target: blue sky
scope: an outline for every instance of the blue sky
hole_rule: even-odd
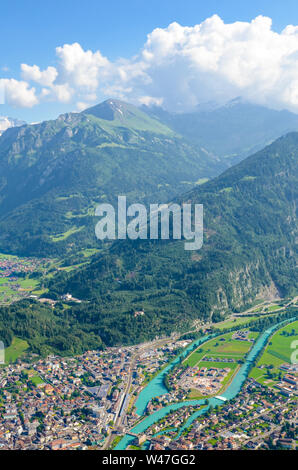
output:
[[[12,2],[2,2],[0,22],[0,78],[27,82],[29,88],[35,88],[38,99],[26,102],[26,106],[21,105],[21,100],[11,97],[10,104],[0,105],[0,115],[10,115],[32,121],[54,117],[61,112],[76,109],[77,81],[75,85],[73,76],[65,79],[65,72],[57,62],[56,48],[69,44],[78,43],[84,51],[91,50],[93,54],[97,51],[111,63],[116,64],[119,72],[119,60],[126,59],[136,68],[134,56],[142,51],[148,35],[157,28],[166,29],[171,23],[175,22],[184,27],[192,27],[217,14],[224,23],[249,22],[260,15],[272,18],[272,30],[279,33],[289,24],[298,25],[298,8],[296,0],[270,0],[246,1],[222,0],[218,1],[182,0],[128,0],[124,1],[76,0],[16,0]],[[176,81],[170,96],[164,96],[162,84],[167,82],[167,76],[171,77],[171,70],[167,64],[167,74],[161,65],[159,71],[151,64],[146,73],[150,80],[156,81],[156,86],[141,85],[135,78],[126,80],[120,84],[116,72],[103,79],[106,73],[101,67],[97,77],[99,85],[106,79],[105,85],[97,89],[93,84],[89,86],[88,93],[82,93],[82,79],[79,85],[80,93],[78,100],[80,108],[90,102],[90,105],[107,97],[109,92],[114,93],[119,97],[140,100],[147,95],[171,108],[179,107],[184,100],[196,103],[202,99],[200,92],[185,98],[182,92],[183,83]],[[67,85],[69,90],[60,90],[60,98],[56,99],[52,88],[44,93],[48,98],[40,98],[42,84],[34,82],[31,71],[21,73],[20,64],[37,65],[40,71],[52,67],[60,70],[55,83]],[[233,94],[230,83],[219,81],[219,74],[212,90],[206,89],[206,98],[210,98],[216,85],[223,88],[222,99]],[[282,101],[285,107],[296,109],[295,98],[284,97]],[[206,69],[200,69],[199,79],[201,88],[208,81],[205,77]],[[235,95],[244,88],[241,82],[237,83]],[[181,92],[181,100],[174,101],[175,87],[177,88],[177,97]],[[196,88],[195,75],[188,87]],[[181,64],[181,57],[176,63],[176,72]],[[113,85],[109,91],[107,84],[110,80]],[[249,99],[252,92],[245,90]],[[164,58],[166,64],[170,61],[168,56]],[[293,77],[289,86],[293,87]],[[273,50],[266,53],[275,54]],[[67,99],[67,92],[71,98]]]

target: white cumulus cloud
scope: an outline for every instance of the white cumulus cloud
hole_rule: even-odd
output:
[[[23,78],[28,81],[33,81],[41,85],[46,86],[51,86],[57,77],[58,73],[55,67],[50,66],[45,70],[41,72],[40,68],[36,65],[31,66],[26,64],[21,64],[22,79]]]
[[[21,64],[21,73],[24,80],[16,84],[16,80],[11,79],[10,88],[17,88],[24,99],[13,98],[14,102],[35,104],[36,100],[44,101],[48,100],[77,103],[78,109],[110,96],[136,103],[153,104],[160,104],[168,110],[183,110],[195,107],[198,103],[211,100],[221,102],[240,96],[249,101],[280,109],[285,108],[298,112],[298,26],[289,25],[280,33],[273,31],[271,18],[259,16],[250,22],[225,23],[217,14],[200,23],[194,26],[183,26],[175,22],[164,28],[155,28],[148,36],[144,45],[136,56],[111,61],[99,51],[84,50],[80,43],[66,44],[56,48],[56,64],[43,70],[37,65]],[[37,99],[34,88],[29,88],[31,83],[39,90]]]
[[[237,22],[226,25],[216,14],[200,24],[193,27],[184,27],[175,22],[164,29],[157,28],[149,35],[140,57],[142,66],[150,80],[146,86],[140,86],[149,95],[162,97],[165,107],[174,109],[192,106],[206,100],[227,100],[238,95],[252,101],[278,107],[287,107],[298,110],[296,81],[298,77],[298,28],[289,26],[279,34],[272,30],[270,18],[260,16],[250,22]]]
[[[38,100],[35,88],[30,87],[28,83],[24,81],[20,81],[13,79],[0,79],[0,87],[4,89],[4,94],[5,102],[10,105],[17,107],[26,107],[30,108],[37,104],[38,104]]]
[[[93,53],[91,50],[84,51],[80,44],[75,43],[73,44],[66,44],[62,47],[57,47],[56,51],[59,61],[60,72],[63,79],[68,81],[75,86],[84,88],[90,91],[95,91],[98,87],[100,78],[100,74],[105,75],[106,71],[109,67],[109,62],[107,58],[103,57],[99,50]]]
[[[71,101],[74,93],[74,91],[67,82],[62,84],[58,84],[51,87],[50,93],[49,95],[53,98],[51,99],[55,99],[58,101],[63,103],[67,103]]]

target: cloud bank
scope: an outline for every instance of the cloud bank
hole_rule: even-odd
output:
[[[147,37],[147,41],[137,55],[112,62],[99,51],[84,50],[78,43],[64,45],[56,48],[56,64],[43,70],[37,65],[21,64],[21,80],[11,79],[0,79],[0,86],[5,84],[7,102],[15,106],[24,107],[32,107],[40,102],[51,101],[70,103],[79,110],[107,97],[113,97],[139,104],[158,104],[169,110],[180,111],[191,109],[201,102],[212,101],[224,102],[238,95],[249,101],[280,109],[284,108],[298,112],[298,26],[289,25],[280,33],[273,31],[271,18],[259,16],[250,22],[236,22],[226,25],[219,16],[215,15],[197,25],[189,27],[173,23],[166,28],[156,28]]]

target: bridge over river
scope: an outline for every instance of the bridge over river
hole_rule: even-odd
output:
[[[266,344],[273,332],[287,322],[291,322],[297,320],[297,316],[274,325],[262,333],[255,343],[247,356],[245,361],[236,374],[222,396],[210,398],[207,405],[193,413],[179,431],[178,438],[184,429],[188,428],[195,419],[200,415],[206,412],[211,406],[215,407],[225,401],[233,399],[237,395],[241,389],[243,384],[247,378],[254,360]],[[147,416],[139,423],[132,428],[115,447],[115,450],[125,450],[132,442],[136,436],[143,433],[151,426],[169,413],[185,406],[196,406],[200,407],[205,404],[205,399],[199,400],[191,400],[173,404],[170,404]],[[192,344],[163,370],[158,376],[153,379],[141,393],[138,400],[137,413],[143,415],[148,403],[152,397],[160,396],[168,392],[163,383],[163,378],[175,365],[180,359],[180,357],[184,357],[194,348]],[[209,335],[196,341],[196,346],[206,341],[217,335]],[[142,399],[142,403],[140,403],[139,399]]]

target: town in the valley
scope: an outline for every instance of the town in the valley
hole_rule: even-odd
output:
[[[6,352],[7,362],[0,367],[0,449],[72,450],[77,449],[173,449],[197,450],[208,449],[296,449],[298,440],[297,425],[298,364],[294,362],[292,345],[298,334],[297,303],[296,299],[274,302],[265,302],[243,314],[229,316],[218,324],[199,324],[192,333],[162,338],[144,344],[88,351],[79,356],[72,357],[48,356],[42,359],[25,348],[19,356],[15,356],[8,350],[14,347],[14,342]],[[248,376],[236,396],[230,399],[224,396],[230,385],[237,380],[238,373],[261,334],[257,327],[259,318],[273,319],[276,314],[286,314],[290,308],[296,319],[288,318],[274,331],[251,365]],[[152,382],[162,376],[159,393],[151,393]],[[158,411],[153,424],[146,426],[146,418]],[[134,312],[138,316],[147,312]]]

